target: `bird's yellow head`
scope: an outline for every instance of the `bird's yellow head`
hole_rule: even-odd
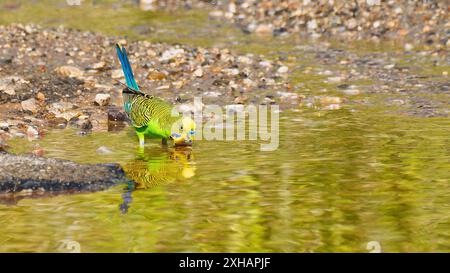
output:
[[[194,138],[196,126],[194,121],[191,118],[187,117],[183,117],[173,124],[171,132],[171,138],[174,142],[175,146],[192,146]]]

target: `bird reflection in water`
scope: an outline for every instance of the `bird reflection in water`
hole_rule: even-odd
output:
[[[193,177],[195,174],[196,169],[193,155],[191,147],[177,147],[169,149],[147,149],[144,151],[139,149],[135,158],[123,166],[128,178],[135,182],[128,185],[124,193],[122,194],[123,202],[120,206],[120,209],[123,214],[127,213],[132,201],[132,193],[134,190],[149,189],[158,185],[176,182]]]

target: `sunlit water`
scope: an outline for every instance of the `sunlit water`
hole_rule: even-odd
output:
[[[69,239],[79,242],[83,251],[214,251],[270,251],[293,252],[352,251],[365,252],[368,241],[379,241],[384,251],[449,251],[450,239],[448,235],[450,190],[448,120],[398,117],[371,113],[363,110],[351,112],[344,109],[320,114],[312,112],[286,112],[281,117],[280,148],[272,152],[259,152],[259,142],[237,142],[198,141],[191,153],[164,149],[156,142],[149,143],[143,155],[136,148],[137,141],[129,129],[116,133],[99,133],[80,137],[70,130],[53,132],[37,143],[45,149],[47,156],[74,160],[80,162],[118,162],[123,165],[130,177],[141,183],[138,189],[130,192],[125,184],[103,192],[23,199],[15,205],[0,205],[0,216],[2,228],[0,235],[0,251],[58,251],[59,241]],[[17,152],[30,150],[36,143],[21,140]],[[111,154],[99,155],[96,150],[100,145],[111,149]]]
[[[55,130],[36,142],[18,138],[10,143],[14,153],[31,152],[37,145],[45,150],[45,156],[72,160],[82,163],[118,162],[123,166],[129,178],[139,183],[135,190],[125,185],[119,185],[103,192],[23,198],[17,195],[15,201],[3,200],[0,204],[0,252],[54,252],[65,251],[63,240],[78,241],[82,252],[181,252],[189,251],[208,252],[240,251],[247,252],[367,252],[367,242],[379,241],[382,251],[392,252],[450,251],[450,123],[448,118],[424,118],[395,113],[397,109],[379,103],[389,96],[363,94],[359,97],[373,101],[371,105],[344,104],[342,109],[326,111],[301,107],[280,113],[280,145],[276,151],[260,152],[260,143],[255,141],[197,141],[191,151],[162,148],[157,141],[149,142],[143,153],[137,150],[137,140],[130,128],[114,133],[94,133],[81,137],[72,130]],[[224,44],[242,52],[267,53],[276,58],[279,51],[288,52],[294,47],[281,40],[272,40],[262,43],[257,39],[226,28],[214,28],[213,24],[196,22],[192,14],[184,19],[198,24],[185,24],[170,17],[132,16],[126,11],[114,21],[125,23],[127,18],[133,18],[132,26],[147,23],[156,24],[156,34],[148,33],[150,40],[160,39],[210,46]],[[95,12],[82,10],[62,11],[64,18],[54,19],[55,15],[43,16],[43,25],[63,22],[86,29],[86,24],[109,34],[122,33],[115,25],[97,24]],[[323,84],[323,79],[297,73],[291,77],[294,81],[304,83],[312,94],[325,86],[333,93],[337,87]],[[12,22],[15,16],[26,23],[29,5],[24,4],[19,10],[2,18]],[[310,54],[301,59],[306,65],[317,66]],[[91,15],[82,22],[74,16],[78,11]],[[97,149],[102,146],[108,147],[110,154],[98,154]],[[203,33],[211,33],[215,39],[210,39]],[[181,24],[185,32],[177,33]]]

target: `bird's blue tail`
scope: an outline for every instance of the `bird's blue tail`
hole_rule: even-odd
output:
[[[122,46],[120,44],[116,44],[117,55],[118,55],[122,68],[126,81],[127,86],[132,89],[139,91],[139,87],[136,82],[127,56],[126,49]]]

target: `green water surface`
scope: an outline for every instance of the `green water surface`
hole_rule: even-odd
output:
[[[131,190],[125,185],[119,185],[103,192],[33,197],[16,196],[14,201],[0,203],[0,252],[51,252],[70,251],[61,246],[64,239],[79,242],[82,252],[366,252],[367,242],[378,241],[385,252],[450,252],[450,121],[446,117],[427,118],[398,114],[386,105],[378,105],[379,97],[362,93],[359,98],[374,101],[374,105],[343,105],[342,109],[326,111],[300,107],[280,113],[280,147],[273,152],[262,152],[258,141],[197,141],[191,151],[162,148],[158,142],[149,142],[142,154],[137,148],[137,140],[130,127],[118,132],[99,132],[80,137],[71,129],[52,131],[40,140],[17,139],[9,143],[15,153],[30,152],[38,146],[45,150],[45,156],[72,160],[82,163],[118,162],[122,165],[130,178],[140,183],[137,190]],[[108,1],[100,1],[102,13],[91,6],[66,7],[63,1],[57,5],[52,1],[22,2],[21,6],[8,12],[2,7],[0,23],[33,21],[45,25],[64,25],[116,35],[125,33],[134,38],[208,46],[225,45],[239,52],[263,53],[276,58],[294,46],[285,40],[267,39],[244,35],[230,26],[212,26],[205,13],[194,11],[178,14],[144,13],[131,6],[116,8]],[[301,82],[313,92],[326,88],[334,95],[335,86],[324,83],[322,76],[311,77],[299,71],[290,76],[293,84]],[[157,33],[137,34],[131,26],[150,25]],[[314,59],[306,54],[300,64],[315,67]],[[112,153],[99,155],[97,148],[106,146]],[[360,50],[356,42],[351,50]],[[2,4],[21,1],[0,1]],[[84,20],[76,17],[82,13]],[[426,73],[434,73],[431,67]]]

